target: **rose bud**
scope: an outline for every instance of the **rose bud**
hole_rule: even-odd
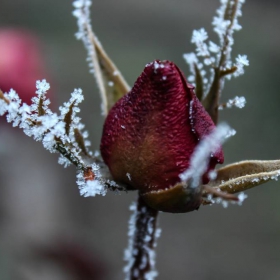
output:
[[[48,74],[47,76],[41,48],[37,38],[33,34],[26,30],[20,29],[4,28],[0,30],[0,88],[3,92],[7,92],[12,88],[18,93],[23,102],[30,104],[32,96],[35,96],[35,86],[36,80],[48,79]]]
[[[202,188],[194,189],[184,186],[180,181],[179,175],[189,167],[191,157],[200,140],[211,133],[215,127],[214,123],[194,93],[194,87],[187,83],[182,72],[174,63],[167,61],[155,61],[145,66],[144,70],[135,83],[131,91],[119,100],[110,111],[104,125],[101,143],[101,154],[114,179],[118,182],[126,185],[128,189],[139,190],[140,194],[149,206],[160,211],[173,212],[187,212],[198,208],[201,203],[201,194]],[[223,153],[221,148],[209,155],[209,166],[202,179],[203,184],[209,183],[208,172],[214,169],[217,163],[223,163]]]

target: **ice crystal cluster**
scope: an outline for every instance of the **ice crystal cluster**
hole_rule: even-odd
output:
[[[214,32],[218,35],[219,43],[217,44],[212,41],[208,40],[208,34],[204,28],[198,30],[194,30],[192,36],[191,41],[196,47],[196,52],[187,53],[183,56],[185,60],[189,65],[191,74],[188,78],[188,82],[196,83],[196,73],[198,70],[202,78],[204,93],[209,92],[212,81],[213,83],[215,68],[226,73],[225,77],[229,79],[233,76],[236,77],[242,75],[244,72],[244,66],[248,66],[249,62],[246,55],[238,55],[233,62],[231,58],[232,47],[234,42],[233,37],[234,32],[238,31],[242,28],[237,19],[242,15],[241,8],[245,1],[246,0],[233,1],[221,0],[221,5],[217,11],[217,15],[213,19],[212,23]],[[207,66],[207,70],[203,69]]]
[[[220,204],[224,207],[222,208],[227,208],[229,204],[236,204],[240,206],[242,205],[244,201],[248,196],[248,195],[242,192],[237,195],[238,201],[231,201],[223,199],[220,197],[212,197],[214,196],[210,194],[207,196],[207,200],[212,204]]]
[[[52,153],[59,152],[60,156],[58,162],[66,167],[73,162],[78,167],[77,183],[79,187],[81,195],[88,196],[94,196],[97,194],[105,195],[106,191],[105,185],[101,178],[98,164],[93,164],[88,166],[84,159],[93,155],[88,149],[90,143],[87,139],[88,135],[88,131],[83,131],[84,126],[77,114],[80,110],[78,106],[84,99],[81,89],[75,89],[71,95],[70,101],[66,102],[59,109],[61,114],[54,113],[49,107],[50,101],[46,96],[47,92],[51,86],[44,80],[36,82],[36,96],[32,98],[32,103],[30,106],[22,102],[17,93],[12,89],[7,93],[0,92],[0,115],[6,115],[7,121],[11,123],[14,127],[18,126],[23,129],[25,134],[37,141],[41,141],[44,147]],[[86,180],[83,174],[86,169],[95,172],[94,178]]]

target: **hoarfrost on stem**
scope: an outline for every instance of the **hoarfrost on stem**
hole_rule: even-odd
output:
[[[96,80],[97,84],[99,88],[101,99],[101,106],[102,114],[105,115],[107,114],[108,101],[106,95],[106,91],[103,80],[100,67],[98,60],[95,46],[94,41],[98,41],[99,42],[92,30],[90,15],[90,7],[92,3],[90,0],[77,0],[73,2],[74,9],[73,14],[77,19],[78,31],[75,35],[77,39],[82,41],[87,51],[88,56],[87,59],[90,71],[94,76]]]
[[[83,172],[80,170],[77,175],[77,184],[79,188],[81,196],[88,197],[92,196],[93,197],[97,195],[101,195],[103,196],[107,193],[107,189],[104,184],[103,179],[100,172],[100,168],[97,164],[93,163],[91,166],[91,168],[94,174],[94,179],[92,180],[86,179]]]
[[[125,277],[126,280],[137,279],[149,280],[153,280],[157,277],[158,273],[155,268],[155,259],[156,255],[155,253],[156,241],[159,237],[161,232],[160,228],[156,228],[156,221],[157,211],[150,208],[141,202],[143,201],[139,197],[138,206],[134,201],[130,207],[130,210],[133,211],[129,221],[128,234],[129,239],[128,243],[128,247],[124,253],[124,259],[128,264],[124,267]]]
[[[238,55],[234,63],[232,62],[231,57],[232,47],[234,42],[233,37],[234,31],[238,31],[242,28],[237,19],[242,15],[241,8],[245,1],[245,0],[226,1],[221,0],[221,6],[217,11],[217,15],[214,17],[212,22],[214,31],[219,36],[219,45],[211,41],[208,42],[208,35],[205,29],[194,30],[190,41],[196,45],[196,53],[189,53],[182,55],[189,66],[191,74],[188,78],[189,81],[195,84],[196,82],[194,78],[197,75],[195,65],[198,69],[202,78],[204,92],[206,93],[210,90],[210,86],[214,79],[214,69],[217,68],[222,71],[229,72],[225,75],[229,80],[232,76],[236,77],[244,73],[244,66],[248,66],[249,62],[246,55]],[[203,63],[205,67],[210,67],[208,70],[208,74],[203,68]],[[203,58],[200,61],[199,57]],[[230,69],[233,71],[228,71]]]
[[[69,101],[64,103],[59,109],[61,114],[58,115],[49,108],[50,101],[46,97],[47,92],[51,87],[45,80],[36,82],[36,96],[32,98],[32,103],[30,106],[24,103],[22,103],[17,93],[11,89],[8,93],[4,93],[0,101],[0,115],[6,114],[7,121],[13,123],[13,126],[18,126],[23,129],[24,133],[37,141],[41,141],[44,147],[51,152],[59,152],[60,156],[58,162],[66,167],[73,162],[78,167],[77,183],[79,187],[81,195],[86,196],[105,195],[107,190],[106,185],[115,186],[113,181],[103,179],[101,175],[99,166],[95,163],[88,165],[85,160],[87,156],[91,158],[92,154],[88,149],[90,143],[87,139],[88,135],[88,131],[83,131],[84,126],[81,122],[81,118],[77,117],[77,113],[80,112],[79,105],[84,99],[81,88],[74,90]],[[84,173],[89,170],[92,171],[92,178],[84,178]]]
[[[226,200],[221,197],[213,197],[213,195],[211,194],[208,195],[206,200],[210,202],[212,204],[220,204],[224,207],[222,208],[226,208],[230,205],[228,204],[233,204],[241,206],[243,204],[244,200],[248,198],[248,195],[243,192],[242,192],[237,195],[238,200],[236,201],[230,200]]]
[[[229,100],[224,104],[219,105],[219,110],[223,110],[225,108],[230,108],[235,107],[240,108],[240,109],[245,107],[246,101],[245,97],[241,96],[241,97],[236,96],[235,98]]]

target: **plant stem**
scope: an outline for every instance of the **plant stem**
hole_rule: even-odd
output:
[[[139,196],[137,204],[133,204],[131,208],[134,212],[131,218],[129,225],[129,234],[130,238],[129,243],[129,247],[125,253],[125,258],[128,262],[128,263],[124,270],[126,273],[126,280],[141,280],[154,279],[158,274],[155,268],[155,254],[156,240],[160,232],[157,228],[157,221],[158,211],[153,209],[146,205],[143,199]]]

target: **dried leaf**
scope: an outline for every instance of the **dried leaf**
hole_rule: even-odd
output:
[[[65,127],[65,131],[68,136],[69,136],[71,124],[72,122],[72,116],[74,104],[74,102],[69,106],[69,110],[65,115],[64,119]]]
[[[79,129],[75,128],[74,131],[74,136],[77,143],[79,147],[85,155],[88,155],[87,148],[86,149],[84,138]]]
[[[220,75],[221,77],[232,74],[237,70],[237,67],[235,66],[230,67],[232,68],[226,68],[225,70],[221,70],[220,73]]]
[[[103,105],[107,108],[103,108],[106,116],[110,108],[114,105],[116,101],[124,95],[131,89],[123,77],[121,73],[109,57],[93,32],[89,27],[88,30],[88,35],[93,46],[94,46],[95,52],[92,56],[92,61],[94,66],[97,83],[103,97],[103,99],[106,99],[106,104]]]
[[[267,182],[272,179],[277,180],[280,175],[280,160],[261,161],[257,160],[250,161],[243,161],[228,165],[222,168],[217,171],[217,178],[213,181],[207,185],[231,194],[243,191],[252,188],[256,186]]]

